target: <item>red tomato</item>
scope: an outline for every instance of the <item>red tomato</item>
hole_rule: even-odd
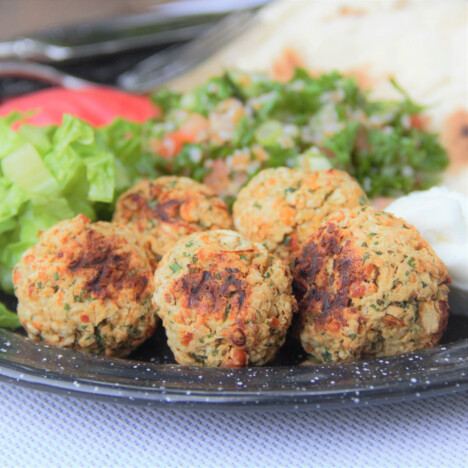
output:
[[[424,129],[425,125],[424,117],[420,115],[416,114],[410,116],[410,123],[411,127],[419,129]]]
[[[143,122],[153,117],[159,116],[161,112],[159,108],[153,105],[148,97],[135,95],[109,88],[99,87],[91,87],[89,88],[76,90],[60,88],[54,88],[43,90],[26,95],[9,99],[0,105],[0,118],[15,110],[22,112],[37,110],[35,114],[23,122],[40,126],[61,123],[63,114],[71,114],[97,127],[111,123],[118,116],[134,122]]]
[[[194,139],[194,135],[185,131],[179,130],[165,135],[160,147],[160,152],[162,157],[170,159],[181,151],[184,144],[187,143],[193,143]]]

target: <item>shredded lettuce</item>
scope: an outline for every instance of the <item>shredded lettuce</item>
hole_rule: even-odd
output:
[[[8,116],[1,118],[0,121],[0,139],[1,143],[0,148],[0,161],[6,156],[7,156],[24,145],[28,141],[22,137],[17,133],[13,131],[10,127],[12,123],[12,119]]]
[[[6,306],[0,302],[0,328],[8,328],[15,329],[21,327],[21,324],[16,313],[12,312],[6,308]]]
[[[131,122],[121,118],[116,118],[109,126],[103,127],[96,130],[96,137],[102,145],[109,149],[116,157],[115,162],[116,189],[118,193],[124,188],[128,187],[131,181],[143,177],[148,177],[152,178],[156,177],[158,173],[155,167],[155,156],[145,149],[148,136],[147,125]]]
[[[47,154],[52,148],[51,134],[53,133],[55,129],[54,126],[43,127],[39,127],[32,125],[27,124],[23,124],[18,131],[19,135],[25,140],[33,145],[41,155]]]
[[[36,149],[29,143],[26,143],[2,159],[1,166],[4,177],[8,180],[16,184],[32,199],[39,202],[46,202],[61,196],[61,190],[57,181],[53,176],[44,163]]]
[[[65,219],[69,219],[81,213],[94,220],[100,218],[109,219],[116,197],[143,176],[156,177],[155,156],[143,150],[144,125],[117,119],[109,126],[96,129],[75,117],[66,114],[61,125],[44,127],[22,125],[18,132],[11,130],[11,124],[25,117],[17,112],[0,119],[0,288],[8,292],[12,291],[11,269],[18,262],[25,250],[37,242],[38,233]]]
[[[25,191],[24,191],[15,183],[4,178],[0,178],[0,226],[4,225],[5,226],[17,215],[21,207],[29,198]],[[9,229],[0,227],[0,233],[8,231]]]

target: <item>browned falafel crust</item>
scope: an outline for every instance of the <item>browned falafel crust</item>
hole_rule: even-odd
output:
[[[135,232],[124,226],[118,226],[103,222],[93,224],[82,214],[71,220],[62,221],[42,234],[37,245],[28,250],[14,270],[13,276],[15,291],[19,301],[18,315],[30,338],[52,345],[74,348],[85,352],[115,356],[125,356],[153,334],[156,324],[156,318],[151,305],[153,271],[145,252],[138,244]]]
[[[355,179],[345,172],[333,169],[317,171],[300,168],[289,168],[281,167],[262,171],[251,180],[241,191],[233,207],[234,222],[237,230],[252,241],[263,243],[268,250],[281,259],[289,263],[291,257],[317,228],[325,218],[340,209],[368,205],[367,197]]]
[[[447,324],[449,310],[448,297],[450,277],[444,264],[415,229],[403,220],[387,213],[366,207],[339,211],[323,223],[316,234],[311,236],[293,262],[294,288],[299,305],[299,321],[297,329],[303,347],[315,362],[348,361],[369,357],[387,356],[434,346],[440,340]]]
[[[148,250],[153,254],[153,265],[157,264],[161,257],[182,237],[191,233],[217,229],[231,229],[232,222],[227,205],[208,187],[186,177],[166,176],[152,181],[145,179],[140,181],[120,197],[117,203],[113,221],[117,223],[129,225],[139,233]]]
[[[161,261],[155,275],[155,292],[153,303],[165,327],[169,344],[178,363],[188,365],[200,365],[218,367],[243,367],[249,365],[261,365],[273,359],[284,342],[296,305],[291,286],[292,277],[288,269],[262,246],[243,239],[238,232],[219,230],[194,234],[180,241]]]

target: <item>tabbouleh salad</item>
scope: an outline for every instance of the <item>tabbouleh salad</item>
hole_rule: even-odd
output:
[[[423,108],[415,103],[402,91],[402,101],[375,101],[359,88],[355,80],[335,72],[313,77],[302,69],[297,69],[292,79],[286,83],[271,80],[265,75],[229,71],[191,92],[180,94],[165,88],[153,96],[154,101],[164,109],[164,116],[148,127],[147,143],[156,156],[156,167],[161,172],[189,176],[213,186],[223,197],[233,198],[244,183],[263,168],[285,166],[302,166],[320,169],[330,167],[346,170],[358,180],[369,196],[397,196],[415,190],[423,190],[435,184],[440,174],[448,166],[448,158],[436,135],[424,130]]]

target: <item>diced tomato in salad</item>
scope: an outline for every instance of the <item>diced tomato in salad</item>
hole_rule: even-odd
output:
[[[426,124],[424,117],[418,114],[414,114],[410,116],[410,124],[412,128],[416,128],[421,130],[425,128]]]
[[[206,139],[209,129],[209,124],[207,119],[197,114],[193,114],[188,119],[179,129],[166,134],[162,140],[153,140],[152,145],[156,153],[160,154],[163,158],[170,159],[180,152],[185,144],[198,143]]]
[[[39,91],[23,96],[8,99],[0,105],[0,118],[14,111],[24,112],[37,111],[31,116],[21,122],[41,126],[53,124],[61,124],[63,115],[70,114],[79,118],[96,127],[110,124],[117,116],[135,122],[143,122],[151,118],[161,115],[160,109],[151,102],[150,98],[136,95],[104,87],[92,87],[81,89],[52,88]]]

